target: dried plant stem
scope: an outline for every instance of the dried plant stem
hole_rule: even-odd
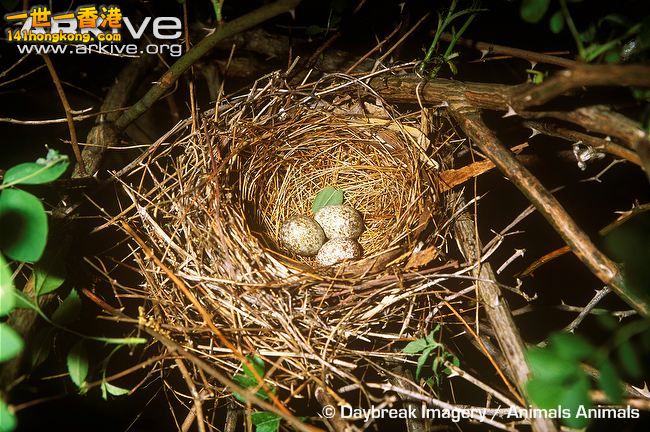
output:
[[[224,335],[214,324],[211,316],[185,284],[177,275],[160,261],[160,260],[133,229],[126,223],[126,222],[122,222],[122,227],[138,244],[149,259],[152,259],[167,275],[181,291],[192,304],[200,314],[204,322],[221,342],[225,346],[229,348],[242,364],[248,367],[258,382],[269,396],[279,411],[286,415],[290,415],[289,411],[265,383],[264,379],[250,362]]]
[[[650,303],[644,297],[625,286],[621,273],[616,264],[596,248],[584,231],[580,228],[566,212],[557,199],[545,189],[538,179],[531,174],[500,142],[494,134],[484,123],[477,110],[463,103],[455,103],[450,107],[451,114],[467,135],[521,191],[553,227],[583,263],[604,283],[609,286],[624,300],[645,317],[650,314]]]
[[[185,381],[187,385],[191,395],[194,400],[193,411],[196,413],[192,416],[196,420],[199,432],[205,432],[205,421],[203,415],[203,409],[202,404],[201,397],[194,384],[193,380],[182,359],[176,358],[175,362]]]
[[[282,411],[275,406],[257,397],[256,392],[247,388],[242,388],[216,369],[201,359],[184,349],[172,340],[150,328],[144,328],[144,330],[168,348],[171,353],[177,353],[207,374],[214,378],[227,388],[231,392],[240,394],[249,402],[258,406],[263,409],[274,413],[285,419],[291,425],[297,429],[304,432],[322,432],[322,430],[304,423],[290,413]]]
[[[578,315],[570,324],[566,326],[564,330],[568,332],[573,332],[584,319],[590,314],[593,309],[605,296],[611,292],[611,290],[608,286],[596,291],[596,293],[594,296],[589,302],[581,311]]]
[[[519,58],[530,61],[532,63],[541,63],[550,64],[567,68],[574,68],[583,64],[573,60],[555,56],[496,44],[489,43],[462,38],[458,38],[455,44],[476,49],[484,53],[492,53]],[[443,33],[439,39],[448,42],[452,41],[453,36],[448,33]]]
[[[474,270],[474,274],[477,279],[478,291],[481,302],[485,310],[505,358],[520,390],[524,388],[530,372],[524,356],[524,345],[506,300],[502,296],[493,271],[489,263],[485,263]],[[480,261],[481,249],[480,239],[476,237],[474,222],[468,212],[463,212],[455,222],[456,237],[463,252],[467,259]],[[549,419],[537,418],[531,420],[534,431],[543,432],[556,430],[553,424]]]
[[[74,123],[73,113],[62,85],[55,68],[48,54],[42,54],[42,57],[47,67],[66,114],[66,118],[70,135],[71,145],[80,171],[83,175],[87,174],[84,162],[82,158],[77,138],[76,129]]]
[[[475,341],[477,341],[481,349],[484,353],[497,372],[497,373],[511,393],[518,399],[521,404],[523,404],[524,400],[520,394],[512,387],[512,385],[505,376],[502,370],[491,355],[489,351],[483,344],[480,338],[476,333],[461,315],[445,300],[444,303],[452,312],[463,324],[469,333]]]
[[[545,122],[526,121],[524,124],[546,135],[558,137],[575,142],[579,141],[596,149],[626,160],[641,167],[641,160],[636,152],[606,139],[595,137],[591,135],[566,128]]]

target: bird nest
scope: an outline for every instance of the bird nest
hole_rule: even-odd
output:
[[[382,358],[392,361],[402,345],[395,344],[421,334],[431,327],[444,292],[445,300],[464,298],[444,288],[445,241],[454,205],[439,191],[440,153],[452,134],[445,127],[422,127],[422,112],[401,114],[381,101],[361,80],[337,75],[291,88],[279,73],[259,81],[248,93],[226,99],[190,131],[190,120],[180,124],[149,150],[119,182],[126,198],[125,210],[110,221],[128,233],[133,259],[144,278],[145,307],[141,308],[140,324],[156,328],[196,355],[231,376],[241,370],[241,355],[256,355],[275,367],[264,378],[277,388],[287,390],[288,399],[311,392],[314,383],[337,381],[341,384],[355,382],[355,372],[377,368]],[[345,202],[362,212],[366,228],[359,240],[363,248],[363,258],[330,268],[318,268],[311,259],[289,255],[278,242],[279,225],[290,216],[310,214],[314,195],[328,185],[345,192]],[[213,391],[224,388],[215,383]]]

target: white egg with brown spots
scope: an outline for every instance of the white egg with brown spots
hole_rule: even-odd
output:
[[[287,250],[292,253],[303,256],[313,256],[317,254],[321,247],[327,240],[324,232],[320,225],[312,218],[305,216],[297,216],[289,219],[283,223],[280,229],[280,241]]]
[[[362,214],[352,207],[347,205],[330,205],[322,208],[315,215],[315,219],[323,229],[328,239],[357,239],[363,231],[364,226]]]
[[[357,259],[361,257],[362,251],[361,245],[355,239],[333,239],[328,241],[322,246],[317,255],[316,258],[317,263],[323,266],[332,266],[347,260]]]

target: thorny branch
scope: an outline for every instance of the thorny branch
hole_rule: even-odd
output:
[[[451,114],[467,135],[506,176],[522,191],[562,237],[572,250],[590,269],[603,282],[645,317],[650,314],[650,303],[641,295],[627,288],[617,265],[595,247],[587,235],[577,225],[557,201],[542,185],[501,143],[491,130],[484,124],[480,114],[480,109],[499,110],[526,118],[552,117],[577,124],[587,129],[621,139],[624,144],[637,152],[648,174],[650,174],[650,139],[638,124],[624,116],[602,107],[586,107],[567,112],[548,112],[514,111],[512,106],[523,107],[533,104],[529,96],[548,98],[579,86],[575,77],[584,77],[590,85],[614,84],[606,75],[610,72],[619,75],[618,84],[650,85],[650,74],[642,75],[650,70],[645,67],[590,67],[584,70],[573,69],[570,75],[564,74],[556,79],[540,93],[535,86],[527,84],[515,86],[462,83],[439,79],[423,82],[413,77],[402,77],[376,78],[369,83],[387,100],[395,102],[434,104],[450,107]],[[619,77],[629,71],[630,78]]]
[[[545,189],[538,179],[531,174],[500,142],[494,134],[484,123],[477,109],[461,102],[451,102],[449,111],[467,135],[524,194],[553,227],[577,256],[602,282],[611,287],[613,291],[644,316],[650,315],[650,305],[644,297],[626,287],[620,271],[615,263],[600,251],[595,246],[584,231],[577,225],[555,197]]]

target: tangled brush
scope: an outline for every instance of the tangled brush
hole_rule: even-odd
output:
[[[293,397],[311,394],[314,385],[335,382],[343,385],[358,382],[357,371],[379,370],[382,358],[392,362],[400,348],[395,342],[407,340],[429,328],[442,299],[461,301],[469,290],[452,294],[443,282],[467,269],[443,274],[446,240],[455,204],[439,192],[437,174],[443,166],[440,153],[452,134],[439,127],[423,132],[421,112],[403,115],[383,103],[361,80],[339,75],[292,87],[278,73],[257,82],[248,93],[222,101],[193,132],[188,132],[189,121],[181,124],[155,145],[120,182],[125,197],[124,211],[110,220],[127,231],[137,269],[144,275],[145,306],[141,310],[141,324],[160,329],[177,343],[231,376],[241,370],[241,354],[258,356],[274,368],[264,376],[267,383]],[[277,242],[281,222],[292,216],[309,213],[316,193],[329,185],[345,191],[345,201],[363,213],[366,229],[359,240],[365,253],[361,259],[327,269],[316,267],[312,258],[293,257]],[[223,395],[223,388],[215,382],[210,392]],[[213,322],[206,326],[206,312]],[[221,329],[219,338],[212,329]]]

